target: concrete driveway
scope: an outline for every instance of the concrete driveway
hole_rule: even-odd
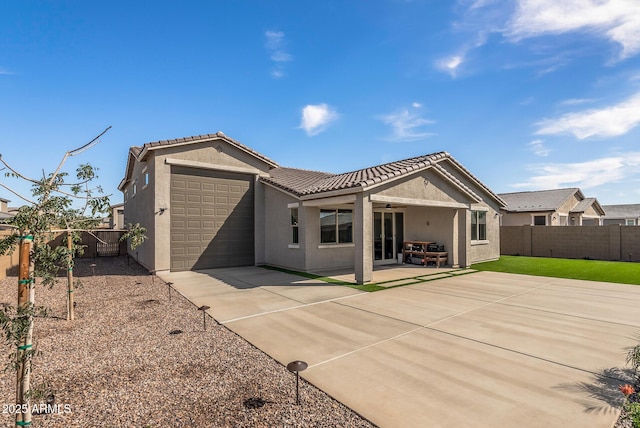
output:
[[[617,418],[622,400],[617,385],[630,381],[624,365],[627,348],[640,341],[640,287],[615,284],[482,272],[454,276],[368,294],[259,267],[164,274],[163,279],[199,306],[207,303],[212,316],[283,364],[299,359],[310,363],[303,377],[381,427],[440,427],[610,427]]]

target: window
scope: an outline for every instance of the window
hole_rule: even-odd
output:
[[[137,181],[134,181],[133,184],[132,197],[135,197],[137,193]]]
[[[330,210],[320,209],[320,242],[324,244],[329,243],[353,243],[353,219],[352,210],[346,210],[342,209]]]
[[[471,241],[486,240],[486,211],[471,211]]]
[[[627,218],[626,223],[627,226],[631,226],[635,225],[635,221],[632,219],[628,219]]]
[[[296,244],[300,243],[299,242],[299,238],[298,217],[298,208],[291,208],[290,211],[290,222],[292,230],[292,239],[291,243]]]
[[[537,226],[540,225],[545,226],[546,224],[546,216],[542,215],[544,216],[534,216],[534,220],[533,224]]]
[[[145,170],[143,174],[143,188],[146,188],[148,186],[149,182],[149,173]]]

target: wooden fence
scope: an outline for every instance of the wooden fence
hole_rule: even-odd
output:
[[[16,250],[13,254],[9,255],[0,255],[0,279],[5,278],[8,274],[12,274],[17,271],[18,259],[18,254]],[[11,234],[12,232],[9,230],[0,230],[0,238]]]
[[[120,242],[120,237],[126,232],[114,230],[95,231],[96,236],[86,233],[82,233],[82,245],[86,245],[83,257],[87,257],[118,256],[127,254],[127,242]],[[18,252],[16,251],[11,255],[0,256],[0,280],[8,275],[16,275],[18,263]],[[66,245],[66,235],[62,233],[49,243],[53,247],[61,245]],[[11,233],[11,231],[4,230],[0,230],[0,238]]]

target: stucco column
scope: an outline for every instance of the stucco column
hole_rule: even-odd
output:
[[[465,268],[469,266],[470,253],[471,245],[470,246],[471,239],[470,234],[471,222],[470,209],[457,209],[457,223],[456,225],[458,233],[458,243],[457,254],[459,267]]]
[[[254,249],[255,259],[254,261],[255,265],[262,265],[266,263],[265,244],[266,246],[265,231],[265,206],[264,185],[259,180],[259,176],[255,174],[254,179]]]
[[[363,284],[372,281],[373,262],[372,231],[373,224],[372,213],[372,205],[367,194],[359,193],[356,198],[354,213],[354,231],[355,249],[354,253],[355,261],[355,279],[358,284]]]
[[[459,229],[458,225],[459,223],[459,219],[458,210],[454,209],[453,211],[451,227],[452,233],[452,244],[449,250],[449,261],[453,268],[459,268]]]

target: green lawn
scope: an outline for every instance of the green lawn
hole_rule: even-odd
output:
[[[502,256],[498,261],[474,264],[472,268],[478,270],[532,275],[598,281],[640,285],[640,263],[573,259],[546,258],[515,256]]]

